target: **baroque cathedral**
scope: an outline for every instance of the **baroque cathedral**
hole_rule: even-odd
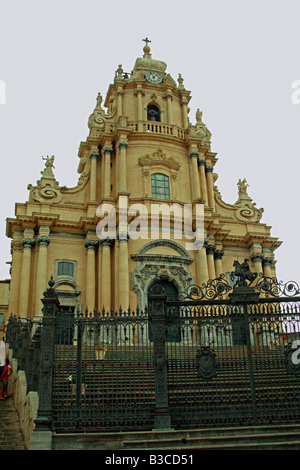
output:
[[[27,202],[16,204],[15,217],[7,219],[6,234],[11,240],[11,279],[0,284],[1,304],[4,326],[11,313],[21,317],[39,319],[42,314],[41,298],[52,275],[61,305],[65,311],[115,309],[144,308],[147,303],[149,288],[159,279],[165,286],[167,295],[173,296],[186,291],[191,284],[200,285],[223,274],[229,282],[235,259],[242,263],[247,258],[252,271],[276,277],[274,251],[282,243],[270,235],[270,227],[260,222],[264,209],[258,209],[248,194],[246,180],[237,181],[238,191],[236,204],[225,203],[216,185],[218,176],[215,172],[216,155],[211,148],[211,134],[203,121],[202,112],[198,109],[193,124],[189,116],[190,91],[186,90],[180,73],[176,81],[168,74],[166,63],[152,58],[151,49],[146,38],[142,57],[136,59],[132,72],[127,74],[119,64],[104,100],[98,92],[95,108],[88,119],[88,136],[80,145],[78,153],[78,182],[76,187],[60,186],[54,175],[54,156],[44,158],[45,166],[38,181],[28,186],[29,193]],[[194,231],[196,207],[203,207],[203,239],[197,249],[189,250],[186,243],[192,240],[182,229],[180,238],[177,232],[183,222],[184,207],[191,208],[191,224]],[[151,212],[158,204],[162,207],[176,207],[177,213],[169,212],[169,235],[161,230],[151,237]],[[100,236],[99,227],[107,219],[108,207],[115,225],[114,236]],[[141,221],[139,229],[131,236],[128,223]],[[124,210],[127,211],[127,223],[124,223]],[[159,226],[163,219],[158,217]]]

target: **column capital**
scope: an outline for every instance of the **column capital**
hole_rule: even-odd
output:
[[[106,154],[112,155],[113,151],[113,148],[109,147],[105,147],[103,148],[103,152],[104,156]]]
[[[96,251],[97,248],[99,244],[99,241],[97,240],[86,240],[84,245],[87,250],[91,250]]]
[[[194,150],[190,152],[189,156],[190,158],[197,157],[198,159],[199,153],[199,152],[195,150]]]
[[[89,158],[92,159],[96,159],[97,160],[99,156],[99,153],[95,152],[93,152],[91,153]]]
[[[206,160],[204,159],[199,159],[198,161],[198,165],[201,166],[205,166],[206,164]]]
[[[108,237],[106,238],[100,239],[100,241],[99,242],[102,247],[108,247],[106,246],[110,247],[113,246],[114,242],[114,239]]]
[[[124,141],[120,141],[118,146],[120,150],[121,149],[127,149],[128,145],[128,142]]]
[[[211,166],[206,166],[206,172],[208,173],[212,173],[213,171],[213,167]]]
[[[215,246],[211,244],[207,245],[206,249],[206,253],[209,255],[214,255],[214,254],[216,250]]]
[[[38,236],[37,241],[38,245],[40,246],[44,246],[48,247],[48,246],[50,243],[50,236]]]
[[[264,257],[263,253],[253,253],[250,257],[251,261],[254,262],[262,262],[264,258]]]
[[[214,258],[218,260],[221,260],[222,259],[224,254],[224,250],[222,249],[218,250],[216,249],[214,254]]]
[[[23,238],[22,241],[23,248],[27,248],[32,249],[35,244],[35,240],[32,238]]]
[[[262,261],[263,267],[271,267],[273,262],[273,258],[271,257],[263,257]]]

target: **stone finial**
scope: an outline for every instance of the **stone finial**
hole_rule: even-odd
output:
[[[184,81],[181,74],[179,72],[178,78],[177,80],[179,85],[178,88],[180,89],[184,89],[183,81]]]

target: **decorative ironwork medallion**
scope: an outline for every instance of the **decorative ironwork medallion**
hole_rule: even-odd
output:
[[[217,371],[217,364],[216,355],[213,349],[207,346],[202,346],[200,350],[197,351],[196,360],[196,365],[198,376],[204,379],[211,379],[216,375]]]
[[[300,341],[295,341],[292,343],[288,344],[285,349],[285,363],[288,374],[289,373],[293,375],[300,375]]]

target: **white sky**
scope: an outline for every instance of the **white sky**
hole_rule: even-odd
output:
[[[272,227],[271,234],[284,242],[276,252],[278,280],[300,282],[299,213],[300,104],[292,103],[293,82],[300,79],[300,26],[300,0],[225,0],[153,0],[149,1],[123,0],[104,1],[100,0],[15,0],[11,2],[0,0],[0,80],[6,84],[6,103],[0,105],[0,155],[2,164],[0,220],[0,279],[9,278],[10,240],[5,236],[6,218],[14,216],[15,202],[25,202],[28,198],[27,184],[35,184],[44,166],[42,156],[55,154],[55,175],[60,184],[72,187],[77,185],[78,146],[88,135],[87,121],[95,106],[98,91],[104,98],[119,63],[127,73],[133,69],[136,58],[142,56],[143,38],[147,36],[151,39],[152,58],[167,62],[167,70],[176,81],[179,73],[183,75],[185,88],[192,91],[190,119],[194,124],[196,108],[203,110],[203,119],[212,133],[212,151],[217,152],[218,161],[214,169],[219,175],[217,185],[226,203],[235,203],[238,197],[237,183],[240,178],[246,178],[249,185],[248,192],[259,208],[264,207],[263,222]]]

